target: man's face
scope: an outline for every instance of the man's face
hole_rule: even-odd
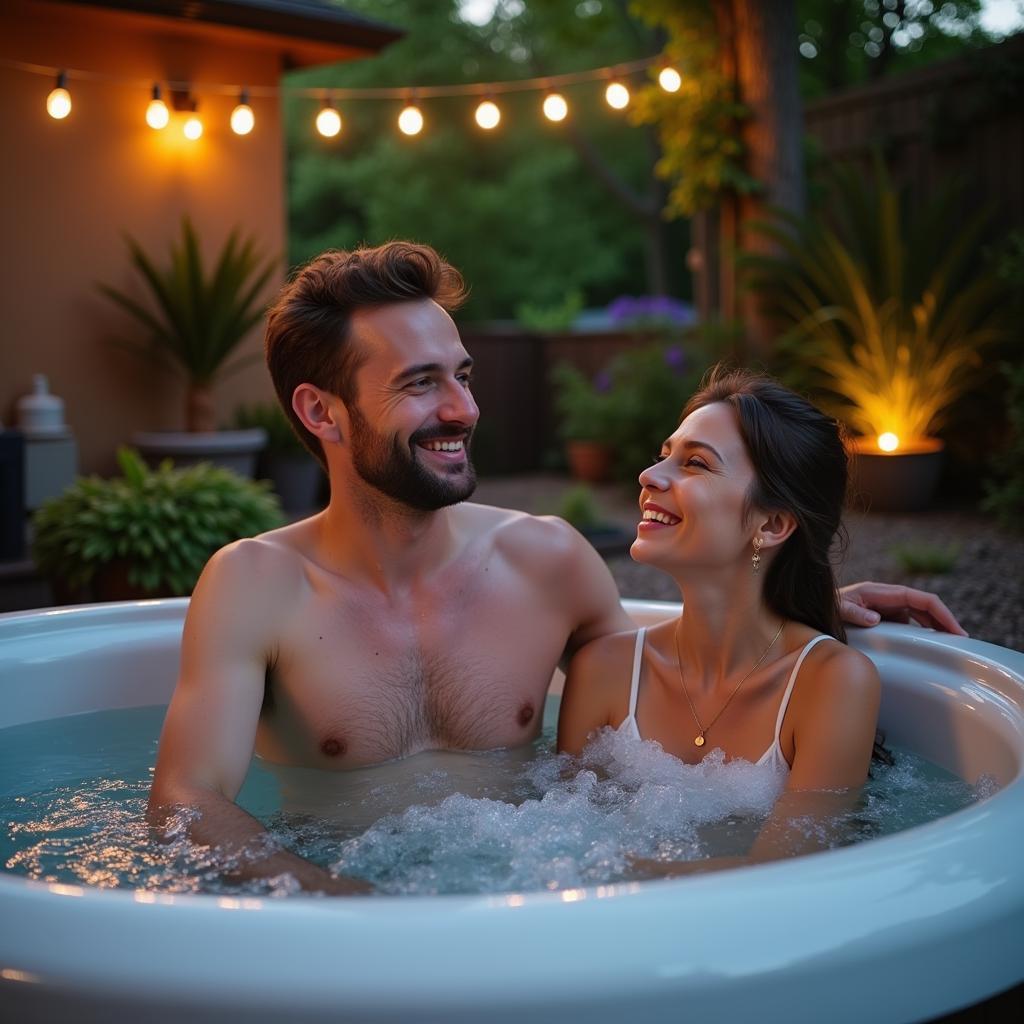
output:
[[[354,469],[365,482],[392,499],[417,510],[432,511],[467,499],[475,489],[476,477],[469,455],[469,443],[479,413],[469,388],[471,361],[448,314],[429,299],[363,310],[353,316],[352,341],[360,346],[366,358],[357,372],[357,398],[349,408],[351,451]]]

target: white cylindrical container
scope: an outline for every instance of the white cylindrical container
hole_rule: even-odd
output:
[[[68,433],[64,418],[64,403],[62,399],[50,394],[48,380],[44,374],[34,374],[33,379],[33,392],[20,398],[17,403],[17,420],[19,428],[28,438],[42,438],[63,437]]]

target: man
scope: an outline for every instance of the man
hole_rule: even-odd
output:
[[[324,253],[287,285],[268,319],[266,358],[280,400],[296,431],[329,472],[331,498],[325,511],[290,526],[229,545],[212,557],[195,589],[185,626],[180,679],[165,721],[150,802],[151,818],[162,821],[170,807],[188,805],[199,811],[189,830],[193,840],[242,851],[265,834],[259,822],[233,803],[255,750],[271,762],[333,770],[352,769],[439,748],[466,750],[517,746],[536,737],[552,672],[561,659],[598,636],[630,628],[607,567],[583,538],[561,520],[466,503],[476,484],[468,449],[479,413],[470,390],[472,361],[449,314],[465,297],[461,276],[429,247],[396,241],[378,248]],[[845,604],[849,621],[864,624],[867,607],[913,613],[928,624],[958,628],[936,597],[863,584]],[[359,887],[285,851],[269,849],[243,870],[264,877],[288,872],[306,889],[346,893]]]

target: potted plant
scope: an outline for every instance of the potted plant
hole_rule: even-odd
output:
[[[980,381],[989,368],[984,356],[1007,336],[1002,311],[1003,285],[996,275],[979,267],[978,245],[986,218],[982,213],[950,237],[957,197],[952,190],[911,217],[879,161],[873,183],[851,170],[834,171],[835,195],[828,219],[819,215],[802,218],[781,214],[776,222],[759,225],[776,242],[780,255],[746,255],[744,262],[748,283],[763,294],[786,328],[779,347],[790,384],[820,389],[823,402],[858,433],[851,443],[854,489],[877,511],[909,511],[926,506],[938,478],[943,442],[936,433],[951,423],[959,399]]]
[[[584,536],[597,551],[603,555],[627,553],[635,535],[608,521],[602,512],[592,489],[583,482],[568,489],[562,496],[556,514],[565,520]]]
[[[180,465],[210,459],[251,477],[256,455],[267,439],[261,430],[218,431],[213,391],[214,384],[261,356],[254,354],[231,359],[249,331],[261,321],[264,309],[260,296],[274,272],[273,262],[260,257],[253,239],[242,239],[238,230],[232,231],[217,257],[212,272],[206,273],[197,236],[188,217],[183,217],[180,242],[171,244],[169,263],[160,268],[131,237],[126,237],[133,265],[148,287],[152,301],[148,307],[127,293],[101,283],[101,291],[139,322],[147,337],[124,343],[183,374],[187,382],[184,416],[186,433],[154,432],[136,435],[132,442],[152,464],[167,456]]]
[[[601,482],[609,478],[614,459],[615,401],[611,391],[611,380],[607,373],[600,374],[592,381],[570,363],[560,363],[552,369],[551,380],[554,390],[554,405],[560,421],[560,433],[564,440],[571,475],[578,480],[591,483]]]
[[[323,478],[323,472],[318,462],[299,440],[279,405],[268,402],[240,405],[235,414],[234,425],[237,429],[261,429],[268,439],[257,463],[257,477],[269,480],[283,507],[288,513],[304,513],[315,509]]]
[[[107,480],[94,476],[80,478],[60,496],[45,502],[33,517],[33,556],[40,571],[52,581],[58,603],[86,600],[123,600],[190,595],[204,564],[216,550],[231,541],[278,527],[284,521],[278,505],[265,483],[247,480],[230,471],[207,463],[176,469],[168,461],[151,470],[134,450],[124,448],[117,453],[122,476]]]

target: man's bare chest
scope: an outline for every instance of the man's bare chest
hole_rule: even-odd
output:
[[[377,763],[428,749],[487,749],[519,745],[532,739],[539,729],[548,682],[566,643],[565,628],[527,603],[498,600],[450,601],[416,609],[414,614],[382,615],[379,610],[344,608],[341,615],[311,607],[281,639],[269,672],[256,749],[273,761],[329,768],[348,768]]]

